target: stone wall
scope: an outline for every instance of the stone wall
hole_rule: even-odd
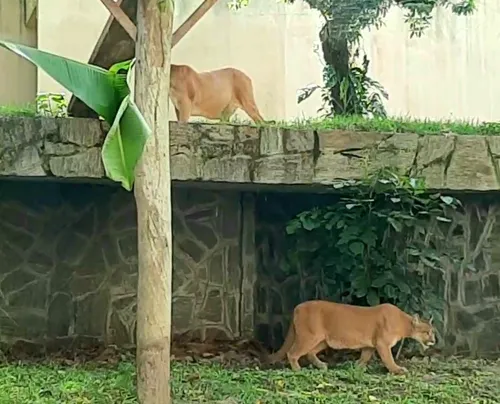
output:
[[[137,269],[135,208],[132,194],[119,188],[100,185],[1,181],[0,187],[0,337],[4,342],[12,343],[20,339],[38,342],[88,336],[109,343],[126,344],[134,342]],[[337,196],[282,193],[252,194],[233,191],[211,191],[175,186],[173,192],[173,236],[174,246],[173,291],[173,332],[204,338],[232,338],[257,336],[259,340],[275,348],[281,344],[294,306],[302,301],[323,296],[322,280],[305,268],[297,275],[289,275],[282,271],[284,253],[288,247],[284,230],[286,222],[295,214],[312,206],[335,202]],[[456,214],[452,225],[445,229],[446,241],[438,247],[459,258],[456,262],[443,261],[446,271],[440,287],[448,303],[440,341],[450,353],[500,354],[500,206],[494,197],[481,196],[482,203],[472,198],[464,199],[465,211]]]
[[[57,338],[92,337],[110,343],[124,344],[133,343],[135,336],[135,311],[137,274],[136,217],[133,195],[119,188],[100,185],[2,181],[0,187],[0,334],[4,342],[11,343],[19,339],[40,342]],[[255,279],[253,253],[253,217],[244,212],[253,212],[253,197],[235,192],[218,192],[173,188],[173,239],[174,243],[173,304],[173,333],[191,332],[195,336],[232,338],[251,334],[253,329],[253,291]]]
[[[479,197],[464,199],[464,213],[456,213],[452,225],[442,229],[446,240],[438,247],[457,258],[456,263],[444,259],[445,275],[439,287],[448,303],[439,345],[448,352],[487,356],[500,356],[500,228],[500,206],[495,198],[482,195],[478,203]],[[308,299],[323,298],[323,281],[317,273],[310,273],[307,268],[301,268],[300,274],[288,275],[282,270],[287,244],[285,229],[286,222],[297,213],[313,206],[336,201],[334,196],[312,197],[304,194],[288,195],[275,195],[259,196],[256,202],[256,250],[258,279],[256,289],[256,329],[258,338],[276,349],[281,345],[290,321],[290,316],[295,305]]]
[[[381,133],[332,130],[304,130],[237,125],[220,125],[196,123],[182,124],[170,122],[171,178],[176,181],[226,182],[233,183],[309,186],[328,188],[339,179],[360,179],[366,170],[388,164],[426,176],[428,188],[459,191],[469,190],[480,191],[500,189],[500,136],[420,135],[409,133]],[[98,120],[78,118],[44,118],[0,117],[0,176],[40,176],[78,178],[105,178],[100,155],[107,128],[106,124]]]

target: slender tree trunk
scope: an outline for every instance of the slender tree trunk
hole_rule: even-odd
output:
[[[323,55],[326,64],[335,70],[338,81],[330,90],[330,98],[332,102],[331,108],[335,114],[345,114],[354,113],[353,108],[354,94],[351,87],[348,90],[347,98],[352,101],[346,104],[344,99],[341,96],[341,81],[349,76],[350,54],[348,43],[346,39],[336,38],[332,38],[330,32],[330,26],[331,22],[326,21],[319,34]]]
[[[171,226],[171,191],[169,141],[169,97],[170,63],[173,10],[173,0],[138,0],[138,27],[136,49],[135,100],[151,129],[152,133],[145,146],[144,152],[136,170],[135,192],[138,220],[138,256],[139,268],[137,300],[137,384],[139,403],[144,404],[170,404],[170,382],[171,304],[172,239]]]

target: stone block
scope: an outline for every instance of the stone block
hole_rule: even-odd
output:
[[[235,127],[235,138],[233,148],[233,153],[236,155],[245,155],[251,158],[259,154],[260,147],[259,132],[259,128],[254,127],[250,126],[245,126],[241,125]]]
[[[285,147],[285,151],[287,154],[291,154],[307,152],[314,152],[314,144],[315,142],[314,137],[315,135],[313,131],[303,130],[299,130],[287,129],[283,131],[283,135]]]
[[[66,293],[56,293],[53,297],[48,310],[48,333],[50,337],[65,337],[70,335],[70,328],[72,324],[72,319],[74,318],[73,309],[73,303],[70,295]]]
[[[193,319],[195,307],[195,303],[194,298],[188,297],[176,297],[172,299],[172,309],[173,323],[178,332],[183,332],[192,329]]]
[[[76,118],[60,118],[59,123],[59,141],[64,144],[68,143],[89,148],[100,145],[104,142],[105,134],[104,134],[99,120],[82,118]]]
[[[17,176],[23,176],[27,177],[32,176],[43,176],[47,175],[43,167],[43,161],[36,146],[32,145],[26,145],[25,147],[16,152],[8,152],[2,157],[2,161],[0,163],[0,175],[4,175],[8,176],[12,175]]]
[[[203,319],[211,323],[222,324],[224,319],[223,316],[223,311],[224,303],[222,299],[222,295],[220,289],[209,289],[207,295],[205,302],[202,308],[202,313]]]
[[[495,168],[489,155],[485,137],[475,136],[462,136],[456,136],[456,142],[455,149],[448,166],[445,185],[447,189],[460,190],[474,190],[478,191],[495,190],[500,189],[495,173]]]
[[[278,155],[283,155],[285,150],[284,149],[284,135],[282,130],[278,128],[264,127],[260,129],[260,154],[262,157]]]
[[[204,161],[201,171],[200,179],[204,181],[214,181],[238,183],[243,183],[250,182],[250,159],[246,156],[239,156],[235,157],[230,157],[214,158]]]
[[[84,149],[75,155],[51,157],[49,159],[49,165],[52,175],[59,177],[75,177],[100,178],[104,177],[104,168],[101,157],[101,148],[92,148],[88,149]]]
[[[455,147],[456,140],[456,136],[421,136],[419,143],[419,151],[416,163],[417,165],[418,172],[425,176],[427,185],[429,187],[438,189],[444,187],[446,182],[446,172]]]
[[[368,151],[360,151],[352,152],[350,157],[327,149],[323,149],[318,159],[314,171],[313,182],[317,184],[330,185],[336,180],[341,179],[359,179],[363,177],[365,173],[365,164],[364,160],[368,158]],[[360,157],[351,157],[355,155]]]
[[[482,289],[483,297],[486,298],[496,299],[500,301],[500,283],[498,274],[490,274],[482,278]]]

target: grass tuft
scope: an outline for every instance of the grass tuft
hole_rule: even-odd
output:
[[[14,116],[33,117],[38,115],[35,105],[28,104],[23,106],[16,106],[0,105],[0,116],[6,116],[10,117]]]
[[[341,130],[359,132],[402,133],[412,133],[422,135],[440,135],[444,134],[461,135],[489,135],[493,136],[500,135],[500,123],[495,122],[491,123],[484,123],[464,121],[442,121],[422,120],[407,118],[370,119],[359,116],[341,116],[337,117],[324,119],[300,119],[289,121],[285,121],[267,122],[258,126],[287,128],[294,129],[323,131],[334,130]],[[237,124],[243,124],[243,121],[233,120],[231,122]],[[251,122],[245,122],[246,125]]]
[[[420,360],[405,364],[411,372],[405,376],[391,376],[378,364],[374,364],[364,370],[349,362],[333,366],[326,372],[308,368],[296,373],[288,369],[262,370],[250,368],[228,368],[216,363],[172,363],[172,393],[175,403],[246,403],[251,404],[278,403],[330,403],[347,404],[370,403],[402,404],[419,403],[461,404],[476,403],[498,403],[500,391],[500,362],[490,362],[478,360],[432,360],[428,361]],[[58,365],[11,364],[0,367],[0,403],[22,404],[26,403],[47,404],[71,403],[124,404],[137,403],[135,387],[135,368],[132,362],[123,362],[115,366],[98,366],[94,364],[65,367]]]

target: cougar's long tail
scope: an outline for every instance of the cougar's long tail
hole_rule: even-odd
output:
[[[278,361],[283,359],[288,351],[291,347],[294,341],[295,333],[294,324],[293,319],[292,319],[284,342],[281,348],[276,352],[268,357],[268,363],[274,363]]]

